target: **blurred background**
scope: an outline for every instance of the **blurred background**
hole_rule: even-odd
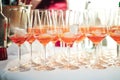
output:
[[[88,9],[93,9],[106,8],[104,9],[117,8],[119,4],[119,2],[120,0],[2,0],[3,4],[6,5],[21,5],[22,3],[27,5],[31,4],[32,5],[32,9],[39,8],[48,8],[63,9],[67,9],[78,10],[82,10],[87,8]]]
[[[88,9],[86,10],[97,9],[112,9],[119,8],[120,6],[119,7],[120,3],[119,5],[120,0],[2,0],[3,5],[4,9],[3,7],[3,12],[8,18],[8,12],[7,12],[9,8],[14,7],[18,7],[18,8],[22,6],[26,7],[28,10],[29,11],[31,9],[58,9],[56,10],[60,9],[65,10],[67,9],[72,10],[76,10],[78,11]],[[110,45],[110,47],[114,45],[112,43],[108,45]],[[16,16],[15,18],[17,18]]]

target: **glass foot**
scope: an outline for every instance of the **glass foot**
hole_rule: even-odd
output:
[[[79,69],[79,67],[71,64],[65,64],[67,65],[62,65],[64,66],[60,67],[60,69],[73,70]]]
[[[56,69],[49,66],[40,66],[33,68],[38,71],[44,70],[51,71]]]
[[[99,63],[97,63],[90,66],[92,67],[90,68],[95,69],[106,69],[107,67]]]
[[[47,65],[49,65],[53,67],[59,67],[63,66],[63,64],[59,62],[55,61],[51,62]]]
[[[31,66],[34,67],[41,66],[41,64],[33,62],[31,62]]]
[[[30,67],[24,66],[20,66],[19,69],[20,72],[29,71],[30,69]]]
[[[15,72],[23,72],[31,70],[30,69],[30,67],[25,66],[21,66],[19,67],[15,66],[10,68],[9,67],[8,71]]]
[[[15,67],[8,68],[8,71],[15,72],[19,71],[19,68],[17,66],[13,66]]]
[[[120,67],[120,59],[116,59],[115,62],[115,64],[114,65],[118,67]]]

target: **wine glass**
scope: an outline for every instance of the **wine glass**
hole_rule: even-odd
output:
[[[30,55],[31,59],[31,66],[37,66],[37,63],[34,62],[33,57],[32,45],[35,40],[36,40],[33,28],[33,23],[32,25],[33,21],[33,17],[35,17],[33,15],[34,11],[32,9],[31,12],[27,17],[28,19],[27,27],[28,25],[27,30],[27,38],[28,36],[27,41],[30,45],[30,51],[31,57]]]
[[[49,64],[54,67],[58,67],[62,66],[62,65],[58,58],[60,55],[58,52],[57,55],[55,51],[56,45],[55,47],[56,42],[60,40],[59,36],[61,33],[61,29],[59,23],[59,18],[61,14],[60,15],[60,10],[48,10],[49,21],[49,25],[48,28],[49,26],[49,31],[48,32],[51,36],[51,41],[53,45],[53,51],[52,56],[50,60],[50,63]]]
[[[102,49],[101,51],[102,46],[100,44],[102,41],[107,35],[107,30],[106,21],[106,17],[105,10],[93,10],[95,11],[89,11],[88,14],[89,25],[88,23],[89,27],[88,26],[87,31],[86,35],[90,41],[94,42],[93,43],[94,53],[93,51],[92,58],[90,60],[90,64],[92,68],[96,68],[103,69],[107,67],[105,66],[100,62],[99,63],[100,59],[99,61],[100,58],[99,57],[101,56],[102,52],[101,53]]]
[[[63,33],[68,31],[69,30],[67,26],[66,27],[65,18],[67,21],[65,14],[66,16],[66,10],[57,10],[57,20],[55,17],[56,20],[54,21],[58,21],[55,23],[57,23],[57,27],[56,25],[55,28],[56,32],[57,30],[58,40],[60,44],[59,48],[61,51],[61,53],[60,51],[58,55],[59,59],[58,57],[59,61],[58,61],[60,64],[59,68],[61,66],[62,66],[63,63],[66,62],[66,56],[64,51],[66,51],[64,49],[66,48],[66,44],[61,38],[61,37]],[[68,17],[67,16],[67,18],[68,18]],[[62,64],[61,65],[61,63],[62,63]]]
[[[120,48],[119,50],[120,46],[120,10],[118,9],[114,9],[116,10],[111,10],[110,21],[108,25],[109,25],[109,35],[117,44],[117,51],[116,58],[114,62],[115,66],[120,66]]]
[[[36,37],[36,38],[40,43],[41,44],[43,45],[44,52],[42,58],[43,56],[43,62],[40,66],[36,67],[35,66],[35,70],[53,70],[56,68],[53,68],[46,63],[49,61],[47,51],[47,47],[46,47],[49,42],[50,42],[52,38],[49,32],[49,20],[50,22],[49,17],[49,12],[48,14],[49,10],[39,10],[39,14],[37,14],[41,16],[39,17],[40,23],[39,28],[40,32]]]
[[[12,67],[7,70],[11,71],[18,71],[22,72],[30,70],[30,65],[28,61],[27,63],[27,57],[23,55],[22,56],[21,48],[22,44],[27,40],[27,15],[29,14],[27,14],[25,9],[22,9],[20,10],[16,8],[14,8],[10,10],[12,14],[14,12],[16,15],[18,15],[18,22],[14,24],[14,19],[10,17],[9,18],[9,25],[8,36],[12,42],[14,42],[18,47],[18,66]],[[24,58],[22,57],[26,57],[26,61],[25,59],[23,64],[22,58],[23,60]],[[15,13],[20,13],[18,14]],[[11,13],[10,15],[12,15]]]
[[[28,29],[28,37],[27,41],[30,43],[31,47],[31,66],[34,68],[40,66],[43,60],[42,58],[41,49],[41,45],[40,48],[40,52],[34,52],[33,54],[32,48],[32,44],[35,40],[36,44],[38,40],[37,39],[37,38],[41,32],[40,29],[41,24],[40,13],[39,9],[33,9],[35,10],[31,10],[31,13],[29,17],[28,16],[29,20],[28,26],[29,24]]]
[[[74,24],[77,24],[78,25],[78,29],[76,34],[76,38],[77,37],[75,41],[76,45],[76,50],[77,54],[76,61],[78,65],[83,66],[81,65],[86,65],[88,62],[88,57],[85,51],[85,42],[86,34],[85,36],[88,24],[86,18],[87,20],[86,16],[86,12],[88,11],[84,10],[86,11],[75,11],[74,14]]]
[[[61,40],[67,44],[67,54],[65,55],[66,57],[66,62],[63,62],[63,66],[60,68],[73,70],[75,69],[78,69],[80,67],[76,66],[77,65],[73,62],[75,62],[74,59],[71,58],[73,58],[71,53],[70,49],[77,38],[76,34],[78,31],[78,27],[77,23],[74,23],[75,14],[74,11],[70,10],[66,10],[65,12],[64,10],[63,19],[64,24],[62,28],[63,28],[63,32],[61,36],[60,35]]]

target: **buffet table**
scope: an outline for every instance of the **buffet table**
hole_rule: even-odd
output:
[[[12,46],[8,48],[8,60],[2,61],[0,61],[0,80],[120,80],[120,68],[118,67],[110,67],[106,69],[94,69],[86,68],[82,68],[75,70],[64,70],[58,69],[51,71],[36,71],[32,69],[30,71],[24,72],[11,72],[6,69],[6,68],[9,63],[10,62],[18,57],[17,56],[17,55],[13,53],[11,55],[11,51],[15,51],[14,52],[16,51],[11,49],[15,49],[17,47]]]

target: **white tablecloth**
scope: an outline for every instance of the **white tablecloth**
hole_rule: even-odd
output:
[[[120,80],[120,69],[118,68],[110,68],[102,70],[97,70],[82,68],[78,70],[62,70],[46,71],[36,71],[32,70],[27,72],[10,72],[3,69],[5,68],[3,68],[7,63],[7,61],[2,62],[4,63],[0,62],[1,69],[0,72],[0,80]]]
[[[0,80],[120,80],[120,68],[112,67],[105,69],[100,70],[94,69],[85,68],[81,68],[77,70],[62,70],[58,69],[51,71],[38,71],[32,70],[25,72],[10,72],[6,70],[6,65],[7,67],[8,63],[15,59],[16,59],[17,55],[10,54],[10,51],[13,51],[12,48],[14,47],[14,53],[16,49],[15,48],[17,47],[12,46],[8,51],[9,51],[8,56],[9,54],[8,59],[9,60],[1,61],[0,62]]]

